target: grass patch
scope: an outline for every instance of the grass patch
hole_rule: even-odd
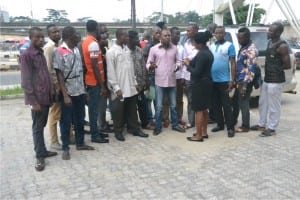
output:
[[[20,87],[14,87],[16,88],[4,89],[0,89],[0,96],[15,95],[19,94],[23,94],[23,89]]]

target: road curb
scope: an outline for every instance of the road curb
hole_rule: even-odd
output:
[[[3,100],[16,99],[24,98],[24,94],[18,94],[14,95],[6,95],[0,96],[0,100]]]

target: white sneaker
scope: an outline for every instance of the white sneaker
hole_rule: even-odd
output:
[[[58,142],[51,144],[50,147],[52,149],[58,150],[62,150],[62,147],[60,143]]]

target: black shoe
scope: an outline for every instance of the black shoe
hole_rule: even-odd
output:
[[[107,125],[105,128],[100,129],[101,132],[109,133],[113,133],[114,131],[114,129],[110,126]]]
[[[62,156],[62,160],[70,160],[70,154],[68,150],[64,150],[66,151],[63,151]]]
[[[133,135],[135,136],[144,137],[148,137],[149,135],[145,133],[140,130],[138,130],[134,132]]]
[[[37,158],[36,161],[35,167],[36,171],[43,171],[45,167],[45,162],[44,158]]]
[[[154,129],[153,131],[153,135],[156,136],[160,134],[162,132],[161,129]]]
[[[115,138],[120,141],[125,141],[125,139],[122,133],[115,133]]]
[[[100,136],[104,138],[107,137],[108,137],[110,136],[106,133],[100,133]]]
[[[45,158],[55,156],[57,155],[57,152],[47,151],[45,156],[43,157]]]
[[[185,132],[185,129],[178,125],[173,127],[172,126],[172,130],[173,130],[183,133]]]
[[[217,132],[225,129],[224,128],[224,127],[217,126],[212,129],[210,130],[213,132]]]
[[[234,137],[235,135],[235,131],[233,129],[229,129],[228,132],[228,137]]]
[[[276,134],[275,130],[269,129],[267,129],[263,131],[259,136],[261,137],[265,137],[272,136]]]
[[[109,140],[104,138],[104,137],[99,136],[99,137],[92,139],[91,142],[98,143],[109,143]]]
[[[203,140],[204,139],[208,139],[210,137],[207,135],[202,135]],[[194,133],[193,136],[196,136],[198,134]]]

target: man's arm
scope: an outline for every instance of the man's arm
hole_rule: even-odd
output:
[[[108,88],[118,95],[119,97],[122,96],[121,90],[119,85],[115,68],[116,62],[114,59],[114,52],[109,50],[106,54],[107,70],[107,78]]]
[[[101,76],[99,68],[98,57],[102,55],[99,54],[100,50],[100,48],[98,44],[99,43],[94,42],[92,43],[91,43],[89,47],[89,51],[91,62],[93,73],[94,71],[95,78],[97,82],[101,87],[101,90],[105,90],[104,81]],[[102,58],[101,59],[102,61]]]
[[[291,69],[291,62],[289,53],[289,49],[287,45],[287,44],[284,43],[283,45],[282,43],[278,49],[278,53],[281,55],[281,59],[283,63],[283,69]]]
[[[21,66],[21,85],[24,91],[25,95],[26,102],[25,103],[30,105],[34,105],[38,104],[34,91],[33,84],[33,68],[31,59],[28,54],[24,54],[22,55],[21,56],[20,62]]]
[[[54,59],[53,66],[56,72],[57,79],[64,99],[64,103],[68,106],[71,106],[72,104],[71,98],[69,96],[67,92],[67,90],[65,86],[65,78],[62,71],[64,67],[63,64],[63,59],[61,55],[60,55],[58,51],[55,51],[54,54]]]

